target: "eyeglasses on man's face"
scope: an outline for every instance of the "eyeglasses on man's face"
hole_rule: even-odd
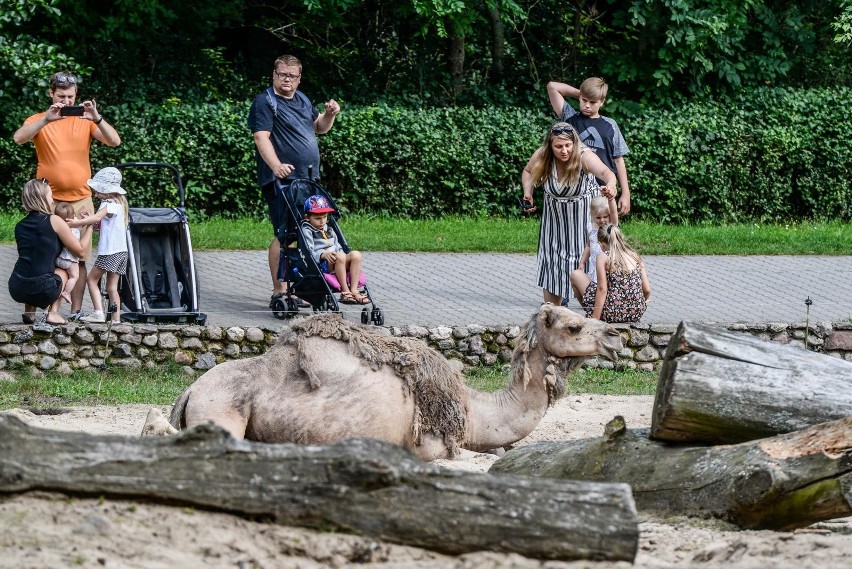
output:
[[[559,126],[555,126],[551,129],[552,135],[567,135],[573,133],[574,131],[573,127],[569,125],[561,125]]]
[[[60,73],[55,75],[51,78],[51,84],[57,86],[64,87],[77,84],[77,78],[73,75]]]
[[[300,78],[300,74],[293,74],[281,72],[274,70],[274,72],[279,79],[286,80],[294,81]]]

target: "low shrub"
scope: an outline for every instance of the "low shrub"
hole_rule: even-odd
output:
[[[749,94],[736,106],[708,101],[693,101],[676,110],[652,109],[618,120],[631,151],[626,160],[636,215],[662,222],[762,222],[810,219],[851,220],[852,184],[848,171],[852,144],[852,92],[848,89],[791,90],[766,88]],[[517,212],[521,171],[551,122],[545,109],[493,108],[475,109],[470,107],[415,109],[377,105],[365,107],[345,106],[331,132],[320,137],[323,183],[344,210],[418,218],[452,214],[475,215],[511,215]],[[184,175],[189,210],[195,215],[263,216],[266,208],[256,187],[253,141],[246,123],[249,101],[194,104],[171,98],[158,105],[130,103],[103,108],[122,136],[122,146],[112,149],[94,142],[91,160],[95,168],[126,161],[164,161],[176,165]],[[0,138],[0,190],[5,210],[18,210],[20,186],[35,173],[32,145],[15,146],[10,133]],[[158,176],[139,173],[128,180],[131,204],[175,205],[176,189]]]
[[[851,91],[847,89],[816,89],[807,91],[787,89],[763,89],[749,94],[736,106],[706,101],[687,104],[676,111],[652,110],[623,121],[622,128],[631,150],[627,163],[635,209],[646,218],[660,221],[689,222],[723,221],[730,222],[763,222],[795,219],[846,220],[852,219],[850,165],[852,150]]]

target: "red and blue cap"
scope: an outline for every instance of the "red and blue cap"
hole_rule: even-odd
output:
[[[326,213],[336,211],[331,207],[327,198],[321,195],[312,195],[305,200],[304,205],[304,214],[311,213],[317,214]]]

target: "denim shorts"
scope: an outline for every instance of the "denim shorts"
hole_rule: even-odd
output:
[[[59,296],[62,290],[62,281],[60,276],[54,273],[29,278],[21,276],[13,272],[8,281],[9,291],[11,298],[19,303],[36,306],[43,309],[49,307]]]
[[[269,219],[273,226],[274,236],[279,238],[279,232],[285,224],[289,215],[288,209],[284,201],[284,197],[280,191],[287,191],[289,184],[285,183],[280,185],[281,190],[276,193],[276,182],[271,182],[262,187],[261,191],[264,199],[268,205]],[[295,220],[294,228],[298,224],[298,220]]]
[[[284,224],[287,219],[287,207],[284,203],[284,196],[279,192],[275,191],[276,182],[269,182],[260,190],[266,203],[269,207],[269,221],[272,222],[272,230],[275,234],[275,237],[278,237],[278,231]]]

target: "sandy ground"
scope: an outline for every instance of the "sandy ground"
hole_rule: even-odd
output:
[[[28,568],[61,567],[153,568],[197,567],[282,568],[343,567],[365,563],[383,567],[466,568],[587,567],[591,568],[632,567],[629,563],[542,562],[518,556],[485,552],[454,557],[354,536],[316,532],[244,520],[231,515],[112,500],[69,499],[59,495],[35,493],[0,497],[0,567]],[[642,515],[640,545],[634,568],[694,567],[819,569],[852,566],[852,518],[827,522],[795,532],[740,531],[721,522],[683,519],[658,520]],[[650,425],[652,396],[610,396],[569,396],[553,408],[525,442],[601,436],[605,423],[616,415],[623,415],[630,428]],[[150,406],[123,406],[119,407],[73,408],[67,414],[35,415],[25,410],[8,411],[28,422],[45,428],[137,436]],[[466,452],[459,461],[438,461],[445,467],[484,472],[497,457]]]

